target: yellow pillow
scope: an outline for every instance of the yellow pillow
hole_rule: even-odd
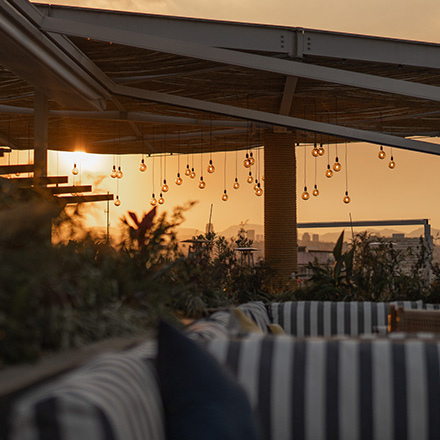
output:
[[[230,331],[237,333],[264,333],[253,320],[244,314],[244,312],[237,308],[233,308],[231,312],[231,316],[229,324]]]
[[[284,336],[285,332],[284,329],[278,324],[268,324],[269,333],[272,334],[279,335],[283,334]]]

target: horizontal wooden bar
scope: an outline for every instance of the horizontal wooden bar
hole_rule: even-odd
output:
[[[91,202],[97,202],[102,201],[113,200],[115,195],[111,194],[91,194],[93,195],[71,196],[61,196],[59,197],[55,196],[59,200],[64,202],[67,204],[73,204]]]
[[[49,176],[45,177],[40,177],[38,180],[39,186],[51,184],[63,184],[68,183],[68,176]],[[27,187],[34,185],[34,177],[13,177],[6,180],[9,180],[20,186]],[[0,178],[7,179],[4,177],[0,177]]]
[[[11,148],[7,147],[0,147],[0,152],[5,153],[11,153],[12,149],[11,151]]]
[[[91,192],[92,190],[92,185],[74,185],[72,186],[60,186],[50,187],[44,188],[44,191],[46,191],[53,195],[60,194],[73,194],[87,192]]]
[[[34,165],[32,164],[24,164],[22,165],[0,165],[0,174],[5,174],[24,173],[33,172],[34,170]]]

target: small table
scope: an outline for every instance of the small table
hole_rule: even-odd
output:
[[[249,265],[254,265],[254,252],[258,251],[259,249],[251,247],[238,247],[240,248],[235,248],[235,251],[240,252],[240,262],[242,265],[246,263]]]

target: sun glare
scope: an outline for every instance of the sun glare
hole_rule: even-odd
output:
[[[74,152],[58,152],[58,160],[61,167],[71,168],[75,164],[83,172],[94,172],[99,171],[100,165],[102,162],[102,156],[96,154],[92,154],[81,151],[76,151]]]

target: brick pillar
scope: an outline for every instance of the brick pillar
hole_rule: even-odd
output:
[[[297,218],[296,183],[296,162],[294,138],[293,134],[287,133],[267,133],[264,137],[264,222],[265,244],[265,260],[276,270],[283,281],[287,281],[292,273],[298,270]]]

